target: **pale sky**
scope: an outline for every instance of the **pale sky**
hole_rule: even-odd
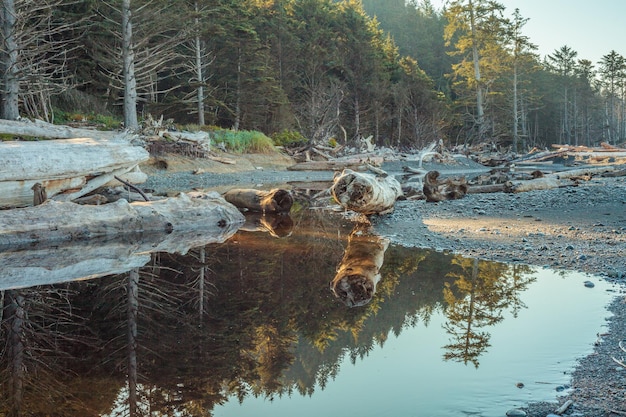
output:
[[[619,54],[626,57],[626,0],[496,0],[506,7],[505,16],[510,18],[517,7],[520,11],[521,16],[529,19],[523,30],[523,34],[529,37],[531,42],[538,46],[537,52],[543,57],[566,45],[578,53],[576,60],[589,59],[598,70],[600,58],[614,50]],[[434,7],[440,9],[447,0],[430,0]]]

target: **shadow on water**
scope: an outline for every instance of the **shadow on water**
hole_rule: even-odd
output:
[[[429,384],[448,371],[463,381],[464,373],[482,368],[482,360],[491,356],[493,330],[513,322],[526,307],[523,294],[538,281],[536,270],[528,266],[493,263],[432,251],[397,246],[336,215],[295,208],[290,217],[249,216],[245,225],[225,242],[196,247],[183,254],[140,250],[125,272],[91,279],[22,288],[12,268],[12,287],[2,286],[0,378],[0,414],[9,416],[30,415],[84,416],[161,415],[293,415],[293,411],[259,408],[259,400],[264,407],[304,398],[310,402],[297,405],[299,415],[320,415],[327,406],[344,415],[357,408],[340,400],[362,385],[345,385],[339,375],[376,365],[368,375],[356,377],[372,392],[359,392],[365,404],[369,394],[382,409],[394,415],[410,415],[404,406],[428,415],[455,415],[468,409],[462,402],[474,402],[476,385],[453,395],[461,401],[445,413],[443,403],[450,394],[429,393]],[[387,399],[384,385],[424,385],[419,389],[434,404],[394,402],[391,391]],[[430,350],[436,359],[413,370],[411,378],[396,374],[385,379],[380,367],[393,369],[393,362],[378,362],[382,356],[405,361],[398,369],[405,369],[427,357]],[[502,395],[490,384],[491,374],[487,371],[482,392],[494,396]],[[24,282],[29,282],[28,271],[37,265],[23,265]],[[594,335],[600,320],[596,317],[588,327]],[[532,351],[518,361],[533,363]],[[595,303],[599,315],[606,298]],[[408,361],[402,354],[408,348]],[[330,401],[323,393],[335,396]]]

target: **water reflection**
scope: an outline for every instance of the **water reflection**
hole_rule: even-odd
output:
[[[460,361],[466,364],[470,361],[475,367],[479,366],[479,358],[489,346],[490,333],[486,330],[503,320],[503,313],[511,308],[514,318],[524,305],[519,296],[536,279],[528,275],[532,271],[528,266],[518,265],[509,266],[491,262],[481,262],[477,259],[456,258],[451,261],[457,267],[447,275],[455,279],[453,283],[446,282],[443,291],[447,307],[446,315],[447,319],[444,328],[451,338],[451,342],[445,346],[446,351],[444,355],[444,359]]]
[[[336,297],[340,299],[349,307],[359,307],[368,303],[372,298],[376,290],[377,285],[381,277],[380,270],[384,260],[384,256],[389,244],[389,239],[372,234],[368,224],[357,224],[348,239],[348,243],[342,259],[337,269],[337,273],[331,282],[331,289]]]
[[[148,254],[147,263],[123,273],[97,279],[2,291],[0,378],[0,414],[15,416],[41,414],[94,416],[105,415],[212,415],[216,409],[234,399],[267,398],[278,402],[301,394],[310,396],[326,389],[337,376],[346,356],[353,364],[388,343],[389,339],[419,326],[428,327],[434,317],[445,316],[445,320],[430,326],[431,330],[444,328],[450,341],[447,345],[434,338],[433,348],[446,358],[476,365],[486,354],[493,325],[502,322],[506,311],[515,314],[525,307],[519,296],[534,279],[529,268],[471,260],[427,250],[389,246],[383,239],[353,230],[353,225],[338,218],[297,209],[291,212],[289,234],[277,233],[272,221],[257,219],[254,224],[262,226],[239,231],[226,242],[200,246],[184,254],[158,252]],[[351,255],[360,259],[372,255],[368,263],[381,276],[373,278],[376,291],[362,308],[345,308],[328,289],[328,283]],[[364,254],[361,249],[372,245]],[[427,380],[436,374],[425,374]]]

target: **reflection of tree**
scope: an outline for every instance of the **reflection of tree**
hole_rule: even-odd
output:
[[[73,309],[69,301],[72,293],[65,285],[57,288],[47,287],[2,291],[0,299],[1,313],[0,341],[2,339],[0,354],[0,415],[12,416],[45,414],[57,404],[68,402],[72,405],[56,415],[72,415],[80,410],[77,398],[72,395],[67,379],[69,372],[66,364],[76,360],[77,350],[90,346],[93,341],[85,332],[85,323],[79,311]],[[42,401],[41,396],[45,394],[46,400]]]
[[[447,282],[443,291],[445,300],[448,305],[446,312],[447,320],[443,328],[452,336],[451,343],[445,346],[446,352],[443,357],[447,360],[453,359],[465,363],[471,362],[475,367],[479,366],[478,357],[484,353],[489,346],[490,333],[483,330],[500,322],[503,318],[503,312],[510,307],[514,315],[524,306],[520,299],[520,295],[535,278],[524,278],[522,274],[529,271],[527,267],[521,266],[509,266],[492,262],[487,262],[467,258],[455,257],[453,264],[459,267],[460,271],[451,272],[448,276],[456,278],[452,286]]]

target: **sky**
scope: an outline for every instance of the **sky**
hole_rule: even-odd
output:
[[[538,46],[538,52],[542,58],[565,45],[578,53],[576,59],[586,59],[591,61],[598,70],[598,61],[613,50],[626,58],[626,0],[496,0],[506,7],[505,17],[511,17],[517,7],[522,17],[530,19],[523,28],[523,34],[529,37],[531,42]],[[439,10],[447,0],[430,0],[434,7]]]

